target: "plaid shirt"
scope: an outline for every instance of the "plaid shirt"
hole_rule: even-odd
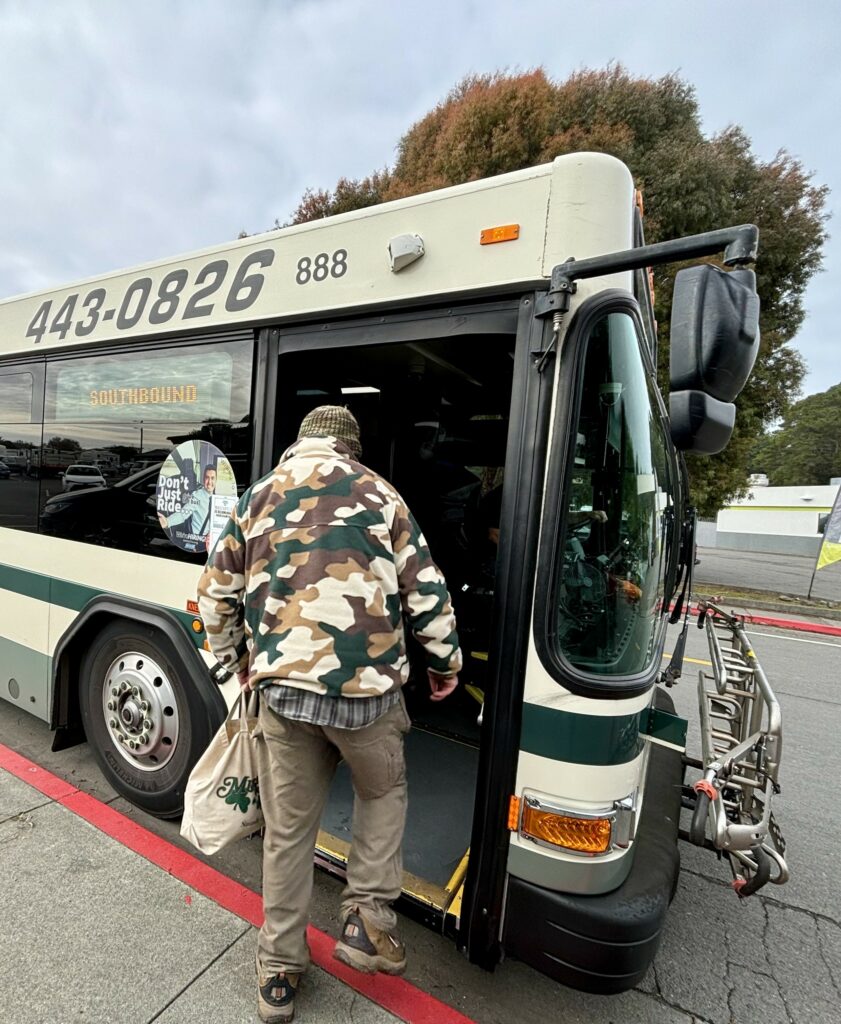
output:
[[[323,727],[355,730],[368,726],[400,701],[400,690],[393,690],[379,696],[353,698],[318,694],[311,691],[267,681],[259,688],[270,709],[282,717]]]

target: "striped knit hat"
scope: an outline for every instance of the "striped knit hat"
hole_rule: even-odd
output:
[[[299,430],[298,438],[328,436],[332,436],[349,447],[353,458],[358,459],[361,455],[360,432],[358,422],[348,408],[340,406],[325,405],[315,408],[304,417]]]

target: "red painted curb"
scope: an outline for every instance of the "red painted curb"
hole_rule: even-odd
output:
[[[754,614],[745,611],[741,612],[735,609],[727,609],[736,617],[744,620],[746,624],[760,625],[789,630],[815,633],[825,635],[841,637],[841,626],[826,625],[807,621],[783,619]],[[696,616],[699,614],[697,606],[691,608],[691,614]]]
[[[0,767],[91,824],[110,837],[138,854],[222,907],[258,927],[263,923],[262,897],[110,807],[0,743]],[[472,1020],[404,979],[381,974],[364,975],[332,959],[335,939],[310,925],[307,934],[313,963],[408,1024],[475,1024]]]
[[[758,625],[763,625],[783,629],[841,637],[841,626],[834,626],[804,621],[780,619],[758,615],[744,614],[744,618],[747,623]]]

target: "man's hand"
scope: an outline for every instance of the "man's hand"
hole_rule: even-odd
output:
[[[614,577],[613,581],[617,591],[629,604],[635,604],[639,602],[642,596],[642,592],[641,588],[629,580],[622,578]]]
[[[433,701],[441,701],[451,694],[457,686],[458,682],[458,675],[446,677],[429,670],[428,675],[431,691],[430,699]]]
[[[237,672],[237,677],[241,690],[246,691],[249,689],[249,672],[248,669]]]

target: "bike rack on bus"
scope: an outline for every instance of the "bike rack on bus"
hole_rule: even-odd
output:
[[[685,763],[702,771],[702,777],[692,787],[684,786],[684,805],[694,810],[690,827],[682,837],[727,856],[734,876],[733,887],[741,898],[752,894],[768,882],[783,884],[789,879],[784,839],[771,811],[772,796],[780,791],[778,780],[782,749],[782,725],[780,707],[743,628],[743,621],[706,600],[699,602],[699,627],[705,626],[711,654],[712,673],[700,671],[698,689],[703,760],[685,759]],[[706,825],[710,826],[712,841],[706,839]]]

